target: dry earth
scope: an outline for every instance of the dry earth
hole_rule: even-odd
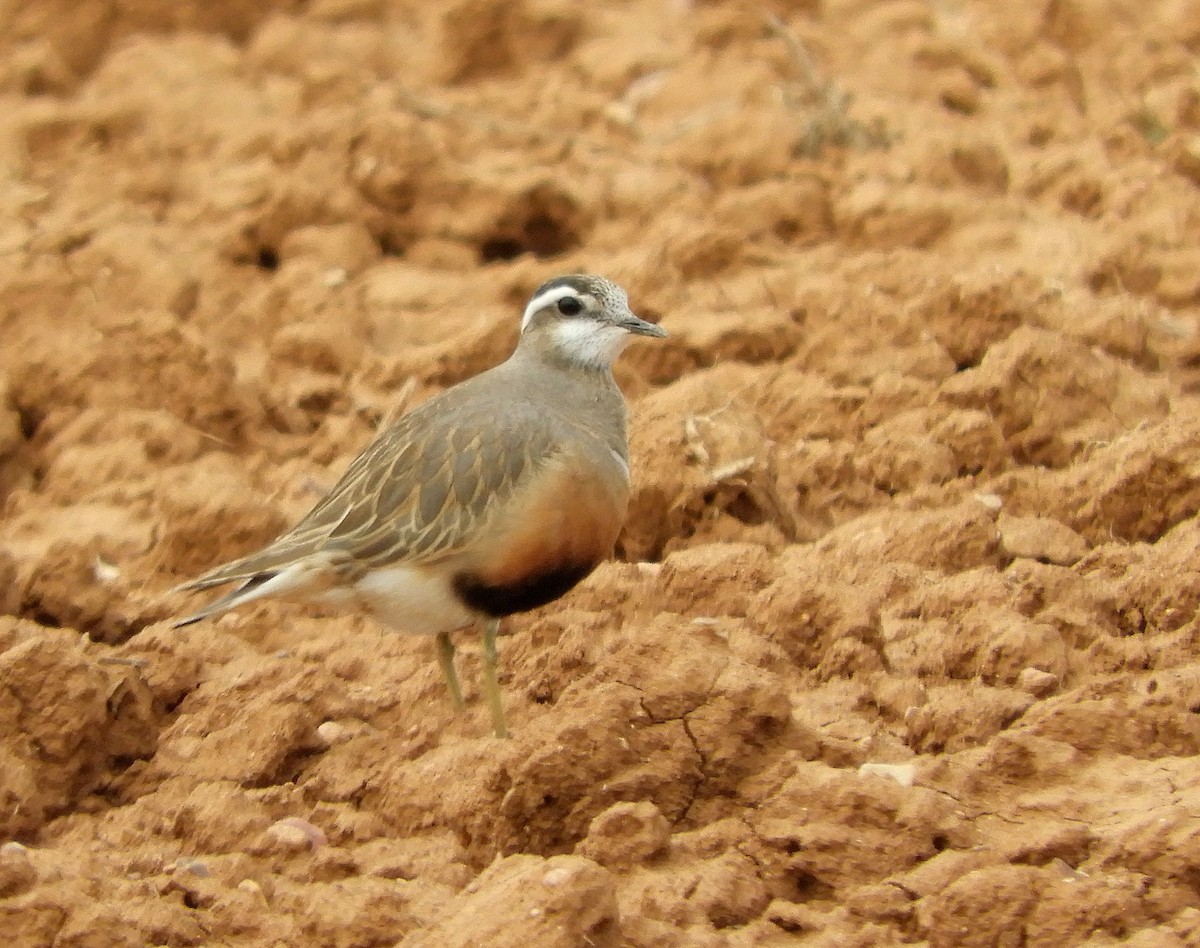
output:
[[[1195,0],[628,2],[348,0],[45,0],[0,4],[0,834],[0,925],[10,946],[323,946],[1200,945],[1200,248],[1200,3]],[[389,415],[505,357],[524,298],[543,278],[579,267],[617,277],[673,338],[631,350],[618,373],[632,403],[636,493],[617,557],[561,603],[513,622],[500,657],[514,739],[495,741],[478,698],[478,649],[463,643],[470,713],[453,715],[427,641],[386,634],[363,620],[272,604],[176,632],[164,620],[195,603],[166,592],[180,580],[269,538],[305,510]]]

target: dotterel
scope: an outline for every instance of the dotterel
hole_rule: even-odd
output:
[[[626,512],[630,487],[625,402],[611,374],[612,363],[633,335],[666,337],[665,330],[632,314],[624,290],[603,278],[570,274],[550,280],[536,290],[524,312],[518,344],[509,360],[434,397],[389,426],[357,457],[331,491],[295,527],[263,549],[208,572],[178,589],[196,591],[236,582],[238,587],[175,625],[183,626],[267,596],[366,611],[391,629],[435,636],[442,670],[455,706],[464,705],[455,669],[451,632],[471,626],[482,627],[484,688],[497,736],[508,733],[496,676],[496,638],[502,618],[552,602],[573,587],[611,553]]]

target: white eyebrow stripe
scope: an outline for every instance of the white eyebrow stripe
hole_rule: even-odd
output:
[[[547,306],[551,305],[566,297],[578,297],[581,293],[570,286],[559,286],[548,290],[532,299],[525,309],[521,325],[521,331],[525,329],[535,313]]]

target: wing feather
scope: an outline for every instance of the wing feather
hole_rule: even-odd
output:
[[[528,413],[511,424],[492,402],[469,398],[454,404],[437,397],[397,420],[353,461],[337,484],[295,527],[262,550],[219,567],[179,588],[197,590],[274,573],[307,557],[322,554],[348,566],[379,566],[405,561],[432,561],[455,555],[470,545],[490,512],[558,451],[563,437],[562,424],[552,412],[541,412],[532,424]]]

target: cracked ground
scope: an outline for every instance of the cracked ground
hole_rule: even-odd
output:
[[[34,1],[0,6],[0,930],[13,948],[184,946],[892,946],[1200,945],[1200,249],[1200,4],[1193,1],[631,0],[600,5],[551,0]],[[178,583],[270,539],[305,512],[386,420],[508,355],[527,295],[547,277],[575,270],[602,272],[629,287],[636,311],[662,321],[671,339],[630,347],[616,373],[630,401],[634,494],[615,557],[559,603],[509,622],[499,655],[511,740],[494,740],[480,695],[478,642],[459,642],[468,711],[452,712],[430,642],[386,633],[363,618],[266,603],[181,630],[168,623],[198,603],[169,592]]]

